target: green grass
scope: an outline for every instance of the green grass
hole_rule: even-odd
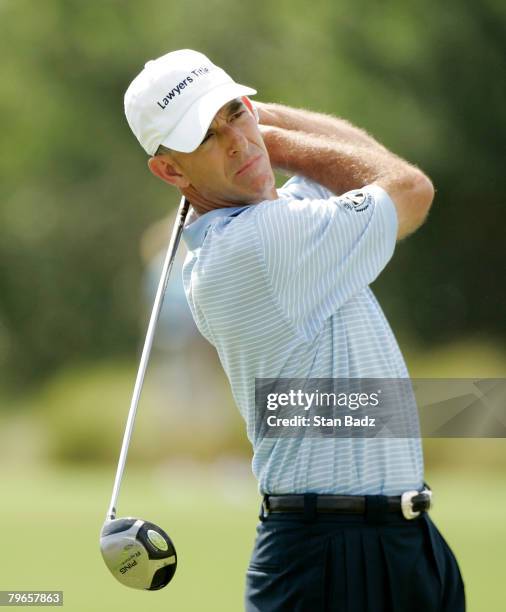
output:
[[[257,500],[253,481],[224,483],[222,479],[215,483],[207,471],[202,476],[202,482],[197,482],[191,472],[176,479],[158,472],[136,473],[129,468],[120,497],[120,515],[133,515],[155,522],[168,532],[177,547],[179,568],[170,587],[158,592],[149,593],[126,588],[113,579],[102,560],[99,549],[99,535],[111,493],[114,468],[100,470],[41,471],[36,473],[18,472],[2,477],[3,500],[8,500],[1,512],[3,530],[2,549],[11,553],[4,559],[0,580],[0,589],[64,589],[64,608],[71,611],[111,610],[190,611],[236,611],[242,608],[243,578],[253,540]]]
[[[124,612],[136,610],[191,612],[239,612],[242,608],[244,574],[253,542],[258,502],[255,483],[249,475],[219,476],[209,468],[189,469],[182,466],[177,469],[139,472],[130,467],[125,477],[119,505],[121,515],[137,515],[157,523],[167,531],[176,544],[179,558],[179,566],[174,580],[166,589],[151,593],[127,589],[114,580],[104,565],[99,552],[98,537],[111,492],[114,468],[24,471],[17,469],[2,475],[2,540],[3,560],[0,578],[0,589],[64,589],[65,609],[73,612],[120,610]],[[502,474],[486,474],[478,472],[426,475],[435,492],[436,504],[432,517],[457,555],[464,576],[468,598],[468,612],[495,612],[503,609],[505,595],[504,570],[506,483]]]

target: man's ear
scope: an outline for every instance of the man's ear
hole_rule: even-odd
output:
[[[190,182],[185,176],[177,165],[165,157],[157,156],[153,156],[148,161],[148,167],[153,174],[165,182],[175,186],[181,189],[187,188]]]

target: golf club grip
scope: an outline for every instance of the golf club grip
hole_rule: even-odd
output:
[[[175,223],[173,228],[158,287],[146,335],[133,393],[118,464],[111,500],[106,519],[113,520],[116,515],[116,505],[124,469],[139,400],[150,355],[155,331],[163,302],[165,292],[175,256],[179,243],[190,204],[183,195],[180,202]]]

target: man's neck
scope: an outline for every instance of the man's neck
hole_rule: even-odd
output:
[[[253,201],[235,201],[215,199],[211,200],[206,198],[190,185],[187,189],[181,190],[182,195],[184,195],[191,204],[194,212],[197,216],[199,216],[216,209],[225,208],[230,208],[242,206],[254,205],[267,200],[273,200],[278,198],[277,190],[274,186],[264,197],[260,197]]]

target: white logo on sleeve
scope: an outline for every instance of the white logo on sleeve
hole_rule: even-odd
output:
[[[356,191],[343,195],[343,205],[346,209],[350,210],[354,210],[356,212],[360,212],[366,210],[369,206],[371,198],[370,194],[360,191]]]

